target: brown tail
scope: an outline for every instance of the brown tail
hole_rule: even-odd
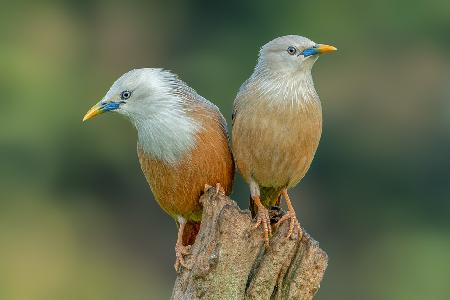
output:
[[[196,237],[200,228],[200,222],[194,222],[188,221],[185,225],[185,226],[183,234],[183,245],[190,245],[194,244]]]

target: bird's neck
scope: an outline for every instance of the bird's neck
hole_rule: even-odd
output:
[[[261,99],[265,99],[269,102],[275,105],[281,105],[281,104],[302,106],[303,107],[310,104],[320,104],[320,99],[314,87],[313,79],[310,70],[303,69],[293,73],[289,72],[276,72],[263,68],[257,68],[251,78],[254,85],[252,89],[256,90]]]
[[[171,107],[172,108],[162,110],[148,117],[145,116],[132,120],[138,132],[138,143],[141,150],[146,154],[155,159],[171,164],[176,164],[187,153],[195,147],[196,134],[201,126],[194,120],[181,108]]]

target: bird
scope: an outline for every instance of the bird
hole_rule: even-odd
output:
[[[316,43],[309,39],[298,35],[287,35],[275,38],[261,47],[256,66],[251,76],[241,85],[234,102],[232,121],[232,150],[236,167],[249,186],[250,192],[250,206],[256,217],[255,229],[262,226],[264,233],[263,237],[267,248],[269,244],[269,238],[272,232],[268,211],[272,206],[278,206],[282,196],[286,202],[288,210],[275,225],[275,229],[283,222],[289,220],[288,239],[296,229],[300,240],[302,236],[302,230],[287,190],[298,184],[308,171],[319,143],[322,130],[322,115],[321,102],[314,86],[311,70],[319,55],[337,50],[334,46]]]
[[[234,176],[234,163],[230,148],[226,122],[218,107],[201,96],[173,73],[162,68],[142,68],[129,71],[116,80],[103,98],[84,115],[83,122],[103,113],[112,111],[124,116],[133,124],[137,131],[137,152],[141,168],[155,198],[162,209],[176,221],[178,228],[177,240],[175,247],[176,259],[175,268],[178,272],[181,267],[190,268],[183,258],[188,254],[198,232],[202,215],[202,207],[198,199],[208,188],[215,185],[223,194],[230,195]]]

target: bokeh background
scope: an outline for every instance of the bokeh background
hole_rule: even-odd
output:
[[[234,97],[240,85],[252,72],[259,47],[276,36],[291,34],[305,35],[315,41],[336,45],[340,51],[321,58],[314,67],[315,84],[323,102],[324,133],[316,158],[307,176],[293,192],[296,208],[303,225],[329,254],[330,264],[316,299],[450,299],[450,2],[446,0],[308,1],[166,1],[1,1],[0,19],[0,300],[59,299],[164,299],[169,297],[175,276],[173,268],[176,225],[156,204],[141,172],[135,153],[136,132],[128,122],[114,114],[107,114],[82,125],[81,118],[90,106],[99,100],[118,76],[135,67],[164,67],[172,70],[204,96],[217,104],[229,121]],[[243,208],[247,206],[248,189],[238,177],[233,196]]]

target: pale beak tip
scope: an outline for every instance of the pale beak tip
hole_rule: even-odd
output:
[[[92,113],[87,112],[89,113],[85,114],[82,120],[82,124],[83,123],[88,120],[92,117]]]
[[[82,120],[82,122],[84,122],[103,112],[98,104],[97,104],[90,108],[89,110],[84,116]]]
[[[328,53],[333,52],[338,50],[337,48],[331,45],[323,44],[319,44],[319,45],[318,49],[317,49],[319,53]]]

